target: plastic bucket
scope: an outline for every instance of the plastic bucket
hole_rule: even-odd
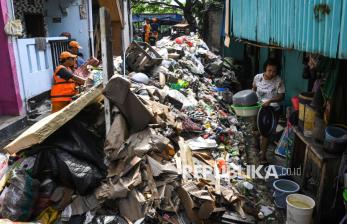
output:
[[[346,142],[347,140],[347,131],[345,129],[334,126],[329,126],[326,128],[325,135],[325,139],[332,142]]]
[[[298,96],[299,100],[299,120],[298,125],[300,130],[303,131],[304,129],[304,123],[305,117],[306,105],[308,105],[312,102],[314,94],[314,93],[307,92],[303,92]]]
[[[315,201],[311,198],[305,195],[299,194],[291,194],[286,197],[287,209],[287,217],[286,224],[310,224],[311,222],[313,210],[315,206]]]
[[[299,98],[296,96],[291,98],[292,105],[295,111],[299,110]]]
[[[347,145],[347,132],[345,129],[334,126],[328,126],[325,130],[325,136],[324,145],[324,149],[329,153],[340,153],[344,151]]]
[[[264,168],[265,176],[266,179],[265,180],[267,184],[269,187],[273,187],[273,182],[277,180],[285,177],[288,175],[288,171],[286,167],[277,165],[269,165]],[[275,171],[278,177],[279,178],[276,178],[273,176]],[[269,178],[266,178],[267,177]]]
[[[314,124],[315,116],[316,112],[315,111],[311,106],[307,105],[305,107],[304,124],[304,136],[309,137],[313,136],[312,135],[312,132],[314,128]]]
[[[231,107],[235,112],[237,116],[246,117],[258,116],[257,115],[259,110],[261,106],[262,105],[258,103],[257,105],[253,106],[241,106],[231,105]]]
[[[273,194],[274,200],[275,205],[279,208],[286,208],[286,197],[290,194],[296,193],[300,190],[300,186],[295,182],[290,180],[285,179],[282,179],[274,181],[273,186],[273,187],[275,190]]]

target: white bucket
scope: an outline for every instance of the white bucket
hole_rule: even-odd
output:
[[[314,207],[315,207],[315,201],[311,198],[305,195],[299,194],[291,194],[286,197],[287,207],[287,217],[286,224],[310,224]]]

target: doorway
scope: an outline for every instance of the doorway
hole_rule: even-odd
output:
[[[37,37],[45,37],[44,18],[43,14],[25,14],[24,17],[26,29],[26,33],[28,38]]]

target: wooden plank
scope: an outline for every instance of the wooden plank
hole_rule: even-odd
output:
[[[122,29],[124,26],[123,15],[121,9],[121,7],[118,0],[117,1],[107,0],[98,0],[100,6],[107,8],[109,10],[112,22],[120,22]]]
[[[101,96],[103,87],[99,85],[89,90],[84,94],[77,99],[61,110],[55,113],[53,113],[39,121],[32,126],[4,148],[3,150],[10,154],[14,154],[33,145],[38,144],[42,142],[53,133],[70,120],[74,117],[85,107],[89,104],[97,100]]]
[[[306,168],[306,166],[308,157],[308,153],[309,149],[307,149],[308,147],[306,146],[305,150],[304,161],[302,169],[303,169],[303,177],[300,183],[300,184],[302,188],[305,182]]]
[[[94,32],[93,36],[94,42],[94,57],[97,58],[98,58],[100,47],[100,35],[101,35],[99,31],[100,27],[100,21],[99,14],[96,19],[96,22],[94,28]]]
[[[113,52],[115,56],[120,56],[122,52],[122,30],[120,22],[112,22],[112,26],[111,24],[112,30],[112,36]]]
[[[306,150],[306,146],[302,141],[297,135],[294,135],[294,145],[291,159],[291,163],[290,165],[292,169],[294,168],[303,167],[304,161],[304,155]]]
[[[108,11],[105,7],[101,7],[99,12],[100,16],[100,24],[101,38],[101,42],[103,73],[103,86],[106,87],[107,83],[114,73],[113,68],[112,44],[111,26],[111,23],[110,16]],[[110,129],[111,125],[111,107],[110,102],[105,96],[104,100],[105,116],[106,130],[107,134]]]
[[[316,211],[321,211],[322,203],[325,203],[322,201],[322,197],[326,187],[332,188],[332,183],[328,183],[331,185],[329,186],[325,186],[326,174],[326,165],[325,162],[323,166],[320,170],[320,178],[318,190],[316,196]]]
[[[98,31],[97,30],[98,34],[96,35],[95,42],[95,46],[94,57],[97,58],[98,58],[99,53],[100,49],[100,43],[101,45],[100,40],[100,32]]]

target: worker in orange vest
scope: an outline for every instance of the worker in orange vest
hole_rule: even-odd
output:
[[[150,33],[151,35],[151,28],[150,21],[147,17],[146,22],[146,24],[144,26],[144,32],[145,42],[148,43],[149,43]]]
[[[86,80],[73,74],[72,71],[73,67],[74,67],[77,55],[72,54],[69,52],[65,51],[60,54],[60,64],[55,70],[53,77],[53,85],[51,91],[52,112],[56,112],[62,109],[66,106],[72,101],[72,97],[77,94],[76,85],[78,84],[83,85]]]
[[[77,55],[76,61],[75,68],[76,69],[85,63],[85,59],[84,61],[83,56],[79,51],[81,48],[82,50],[82,48],[78,42],[76,41],[70,41],[69,43],[69,47],[68,51],[73,54],[76,55]]]

